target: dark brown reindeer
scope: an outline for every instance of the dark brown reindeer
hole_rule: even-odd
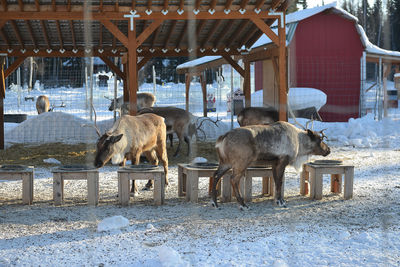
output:
[[[232,168],[231,182],[236,198],[242,208],[247,207],[242,198],[239,191],[239,184],[240,180],[245,174],[246,169],[254,162],[261,163],[267,165],[272,165],[273,176],[275,184],[275,200],[278,205],[282,206],[286,205],[283,198],[282,187],[284,171],[287,165],[291,165],[297,168],[301,166],[306,160],[309,155],[318,155],[327,156],[330,152],[330,148],[323,141],[324,133],[310,130],[302,130],[287,122],[279,121],[269,125],[254,125],[237,128],[230,131],[218,138],[215,145],[219,161],[219,166],[217,170],[214,174],[214,182],[212,186],[212,201],[213,206],[217,207],[217,195],[216,186],[220,178],[228,171]]]
[[[127,159],[130,159],[134,165],[139,164],[140,156],[143,152],[151,164],[158,165],[158,159],[162,162],[165,174],[165,184],[168,185],[168,161],[166,147],[166,127],[163,118],[154,114],[145,114],[136,116],[124,115],[118,119],[110,129],[97,140],[97,148],[94,165],[98,168],[104,166],[107,162],[111,160],[112,164],[118,164],[123,167]],[[137,188],[133,180],[132,188],[132,192],[137,192]],[[149,180],[145,187],[149,189],[152,185],[152,180]],[[96,126],[97,132],[100,137],[100,133]]]
[[[270,124],[279,120],[279,114],[277,110],[273,107],[246,107],[240,111],[237,117],[237,120],[240,126],[254,125],[261,124]]]
[[[193,120],[193,115],[189,112],[185,110],[179,108],[173,107],[154,107],[150,108],[145,108],[138,111],[138,114],[153,113],[158,115],[164,118],[167,130],[167,133],[171,141],[171,147],[172,145],[172,135],[174,132],[177,136],[179,141],[178,146],[173,156],[176,157],[180,151],[182,142],[185,141],[188,146],[188,150],[187,155],[190,155],[191,151],[191,138],[194,133],[195,135],[196,128],[195,123]]]

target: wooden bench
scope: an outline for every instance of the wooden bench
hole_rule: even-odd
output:
[[[303,170],[300,177],[300,195],[306,195],[309,193],[310,198],[318,200],[322,199],[323,174],[331,174],[331,192],[336,193],[341,193],[342,183],[342,176],[344,173],[344,199],[349,199],[353,197],[353,192],[354,166],[338,164],[339,165],[318,165],[310,163],[303,164]],[[308,191],[308,184],[310,185],[310,189]]]
[[[209,195],[211,195],[211,187],[213,183],[213,176],[218,167],[210,168],[198,168],[194,167],[189,164],[178,164],[178,196],[180,197],[185,196],[186,201],[194,202],[194,203],[198,202],[198,190],[199,178],[205,177],[209,178]],[[262,195],[273,195],[274,187],[271,168],[267,167],[251,167],[246,170],[245,182],[241,182],[240,189],[246,202],[247,201],[251,201],[252,193],[252,177],[263,177],[263,184]],[[221,178],[222,182],[222,189],[219,184],[216,189],[222,194],[221,198],[221,202],[227,202],[231,201],[232,193],[230,179],[231,171],[229,171]]]
[[[163,168],[159,166],[154,169],[131,169],[122,167],[118,169],[118,193],[119,203],[122,205],[129,205],[130,193],[130,180],[154,180],[154,199],[155,205],[160,205],[164,204],[165,194],[165,176]]]
[[[88,202],[89,205],[97,205],[99,198],[99,173],[97,169],[77,170],[70,170],[56,169],[52,171],[53,173],[53,195],[54,205],[58,206],[64,204],[64,180],[87,180]]]
[[[24,167],[13,169],[8,168],[6,169],[1,169],[0,167],[0,180],[22,180],[22,196],[23,204],[31,205],[33,202],[33,186],[34,170],[33,166],[24,166]]]

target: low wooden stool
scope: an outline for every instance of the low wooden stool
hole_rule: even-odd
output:
[[[64,204],[64,180],[87,180],[88,200],[88,205],[97,205],[99,198],[99,174],[98,169],[92,168],[88,168],[68,166],[62,167],[57,168],[52,171],[53,175],[53,199],[56,206]]]
[[[267,196],[273,196],[275,189],[273,175],[271,167],[249,167],[246,171],[244,179],[244,182],[241,181],[240,185],[240,189],[242,193],[245,202],[250,202],[252,198],[252,178],[257,177],[262,177],[262,195]],[[230,178],[228,178],[223,180],[222,191],[222,195],[221,202],[227,202],[231,201],[232,194],[231,189]],[[284,191],[284,182],[282,188],[282,194]]]
[[[130,193],[130,180],[154,180],[154,199],[155,205],[160,205],[164,204],[165,194],[165,176],[163,168],[157,166],[156,168],[146,169],[123,167],[119,168],[117,172],[118,174],[118,193],[119,203],[124,206],[129,205]]]
[[[13,165],[0,165],[0,180],[22,180],[22,196],[23,204],[31,205],[33,202],[33,186],[34,168],[33,166]]]
[[[311,163],[307,163],[303,165],[303,170],[300,177],[300,195],[307,195],[309,191],[310,198],[318,200],[322,199],[322,186],[323,174],[331,174],[331,192],[336,193],[341,193],[342,179],[342,174],[344,174],[344,199],[349,199],[353,197],[353,192],[354,166],[338,164],[339,165],[319,165]],[[308,184],[310,184],[310,190],[308,190]]]
[[[190,164],[178,164],[178,196],[181,197],[186,194],[186,201],[198,202],[198,188],[199,178],[206,177],[210,179],[210,183],[213,183],[213,176],[218,167],[216,166],[204,168],[205,167],[197,167]],[[211,188],[209,185],[209,195]],[[220,192],[220,185],[219,190]]]

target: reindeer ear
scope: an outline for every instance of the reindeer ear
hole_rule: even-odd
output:
[[[307,133],[309,137],[313,140],[315,139],[315,137],[314,132],[309,129],[307,129]]]
[[[115,136],[111,136],[110,139],[111,143],[115,143],[121,140],[121,139],[123,135],[124,134],[122,134]]]

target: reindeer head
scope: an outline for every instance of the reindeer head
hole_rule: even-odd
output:
[[[330,154],[330,149],[328,146],[323,140],[324,136],[326,138],[325,134],[322,132],[325,130],[318,131],[320,132],[309,130],[311,129],[307,129],[307,134],[311,141],[312,149],[312,153],[315,155],[319,155],[326,156]]]
[[[96,145],[97,149],[94,164],[96,168],[98,168],[102,167],[111,159],[117,155],[119,155],[120,150],[121,149],[117,148],[116,143],[120,141],[123,135],[123,134],[116,135],[112,135],[109,133],[104,133],[98,140]],[[115,163],[115,160],[113,160],[113,163]]]

